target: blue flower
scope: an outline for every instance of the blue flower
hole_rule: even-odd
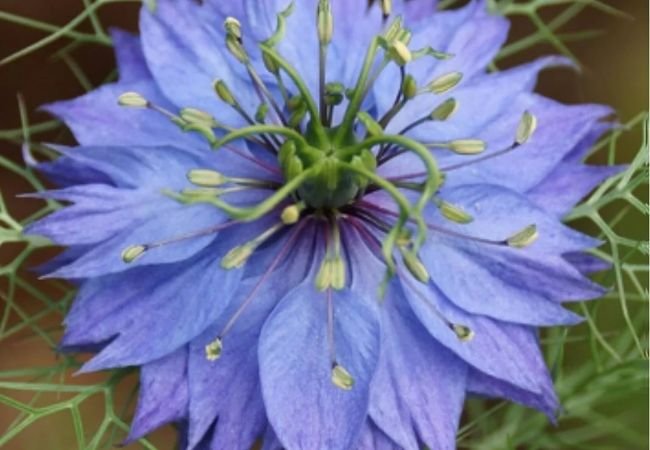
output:
[[[246,449],[262,437],[266,448],[311,449],[452,449],[466,394],[502,397],[539,409],[553,419],[559,405],[539,348],[537,327],[577,324],[581,318],[564,308],[562,302],[597,298],[604,290],[584,277],[597,263],[583,252],[599,242],[564,226],[560,219],[585,195],[616,169],[587,166],[581,162],[588,149],[608,127],[609,108],[596,105],[565,106],[533,92],[537,74],[546,67],[569,64],[563,58],[549,57],[496,73],[485,70],[507,38],[508,21],[489,15],[480,0],[456,11],[434,13],[432,1],[382,1],[369,8],[364,1],[208,0],[159,0],[154,8],[142,8],[139,37],[113,31],[120,79],[79,98],[47,106],[72,129],[80,145],[74,148],[55,147],[62,156],[39,167],[62,188],[38,194],[70,204],[33,225],[29,232],[46,236],[68,249],[50,264],[51,276],[78,282],[79,294],[66,320],[63,348],[98,352],[81,370],[90,371],[130,366],[141,366],[141,394],[129,441],[168,422],[180,423],[183,448]]]

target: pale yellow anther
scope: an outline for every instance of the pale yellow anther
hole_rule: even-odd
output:
[[[332,260],[331,267],[331,287],[336,290],[341,290],[345,288],[346,276],[346,270],[344,261],[341,257],[337,257]]]
[[[406,75],[406,76],[402,85],[402,91],[406,100],[410,100],[416,96],[418,92],[417,82],[413,76],[409,74],[410,75]]]
[[[388,17],[391,14],[392,10],[392,0],[381,0],[381,5],[382,13],[384,17]]]
[[[226,46],[229,51],[240,63],[246,64],[250,63],[248,55],[241,42],[241,38],[237,38],[235,34],[228,33],[226,37]]]
[[[137,259],[141,256],[147,251],[147,247],[144,245],[134,245],[128,247],[124,249],[121,255],[122,259],[126,264],[131,263]]]
[[[525,111],[520,121],[516,134],[516,143],[520,145],[524,144],[531,138],[535,131],[537,127],[537,119],[534,115],[527,111]]]
[[[441,94],[449,91],[458,85],[463,78],[463,74],[460,72],[450,72],[439,77],[430,82],[426,89],[435,94]]]
[[[208,198],[217,197],[222,194],[223,190],[215,188],[203,187],[192,189],[183,189],[180,193],[184,196],[196,199],[201,198]]]
[[[233,36],[240,41],[242,39],[241,24],[236,18],[231,17],[227,17],[224,22],[224,27],[227,33]]]
[[[320,45],[326,45],[331,42],[333,34],[333,17],[329,0],[320,0],[319,3],[317,13],[317,26]]]
[[[181,118],[187,122],[191,123],[195,123],[205,125],[210,127],[215,125],[215,121],[214,117],[210,114],[204,111],[194,108],[182,108],[179,114]]]
[[[480,153],[484,151],[486,147],[486,145],[484,141],[476,139],[461,139],[449,142],[449,149],[454,152],[458,154],[467,155],[472,155]]]
[[[515,248],[524,248],[530,245],[536,241],[539,236],[536,224],[532,224],[524,228],[524,229],[507,239],[508,246]]]
[[[249,244],[245,244],[233,248],[222,258],[221,263],[221,267],[227,270],[239,268],[243,267],[255,250],[255,246]]]
[[[412,59],[412,54],[406,44],[399,40],[395,40],[390,47],[390,54],[393,59],[398,65],[403,66],[410,62]]]
[[[297,223],[300,218],[302,208],[298,204],[294,204],[284,208],[281,214],[281,220],[285,225],[289,225]]]
[[[407,268],[414,278],[423,283],[428,283],[430,276],[426,268],[422,262],[416,254],[409,250],[403,250],[402,253],[404,263]]]
[[[354,380],[350,373],[342,366],[338,364],[335,364],[332,369],[331,374],[331,380],[334,385],[343,390],[349,391],[353,388],[354,384]]]
[[[443,200],[441,200],[437,205],[442,215],[449,220],[461,224],[467,224],[473,222],[473,217],[457,206]]]
[[[217,338],[205,346],[205,356],[208,361],[213,361],[217,360],[221,356],[223,348],[223,344],[221,338],[217,337]]]
[[[430,116],[431,120],[444,121],[448,119],[457,111],[458,107],[458,103],[455,98],[450,98],[445,101],[436,107],[432,112]]]
[[[451,327],[454,332],[460,341],[467,342],[471,341],[474,337],[474,332],[469,327],[462,325],[457,324],[453,324]]]
[[[120,106],[136,108],[145,108],[149,106],[149,102],[140,94],[136,92],[125,92],[118,97],[118,103]]]
[[[232,106],[236,105],[236,101],[232,93],[226,84],[223,80],[214,80],[213,87],[218,97],[223,101],[229,105]]]
[[[192,184],[203,187],[217,187],[222,185],[228,182],[228,178],[219,172],[209,169],[192,169],[187,174],[187,178]]]
[[[317,275],[315,279],[315,286],[318,291],[325,291],[331,287],[332,287],[333,271],[332,261],[328,257],[322,262]]]

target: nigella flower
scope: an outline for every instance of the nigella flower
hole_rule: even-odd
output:
[[[141,10],[139,37],[114,31],[120,80],[74,100],[48,106],[74,131],[79,147],[57,148],[62,157],[40,168],[62,188],[39,195],[70,203],[30,229],[69,249],[51,263],[52,276],[76,281],[80,291],[68,316],[62,348],[96,350],[83,372],[137,365],[142,369],[140,399],[129,441],[167,422],[180,423],[183,448],[248,449],[261,437],[266,448],[319,449],[452,449],[466,394],[508,398],[554,416],[559,406],[538,345],[536,328],[580,322],[561,302],[597,298],[603,291],[583,276],[599,264],[582,253],[599,242],[564,226],[559,219],[613,170],[581,164],[587,149],[607,127],[608,108],[595,105],[566,106],[532,92],[539,70],[568,62],[553,56],[498,73],[485,70],[507,37],[508,21],[489,15],[480,0],[453,12],[435,12],[431,0],[383,1],[370,7],[363,1],[159,0],[155,7]]]

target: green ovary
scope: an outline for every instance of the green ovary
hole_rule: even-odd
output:
[[[304,171],[312,168],[313,174],[301,184],[297,191],[298,196],[308,206],[315,209],[335,209],[347,205],[360,196],[368,184],[368,179],[344,166],[348,164],[363,168],[374,173],[377,165],[375,157],[369,149],[357,146],[352,139],[344,144],[344,148],[333,148],[330,140],[318,143],[308,135],[306,141],[309,144],[301,145],[288,140],[281,148],[278,158],[287,182]]]

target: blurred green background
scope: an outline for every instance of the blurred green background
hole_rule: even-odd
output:
[[[596,102],[612,105],[618,111],[619,121],[626,123],[648,107],[648,0],[621,0],[608,2],[631,17],[616,17],[596,8],[588,7],[556,32],[570,40],[567,45],[582,65],[582,71],[556,70],[542,74],[539,90],[552,97],[569,103]],[[20,134],[8,131],[20,128],[17,93],[23,94],[31,124],[51,120],[37,109],[39,105],[55,100],[74,97],[110,78],[114,67],[111,48],[95,44],[70,49],[64,38],[8,65],[0,65],[0,130],[0,155],[20,162]],[[6,329],[16,330],[0,340],[0,371],[57,365],[65,362],[42,337],[35,334],[35,326],[49,334],[53,343],[59,335],[62,312],[55,304],[47,313],[42,313],[44,305],[27,287],[19,289],[15,304],[5,305]],[[560,441],[531,441],[522,445],[516,438],[510,448],[563,448],[642,449],[637,440],[610,439],[609,435],[630,433],[626,430],[595,430],[607,426],[607,417],[621,416],[630,429],[642,436],[648,436],[648,392],[646,388],[627,392],[594,413],[594,421],[589,425],[602,436],[588,446],[579,447]],[[9,13],[61,25],[74,18],[83,8],[83,0],[0,0],[0,59],[39,40],[48,34],[6,20]],[[474,402],[469,405],[464,423],[472,425],[478,416],[483,422],[466,441],[461,440],[459,445],[474,448],[509,448],[508,439],[504,438],[510,419],[520,428],[527,423],[544,429],[542,415],[517,412],[510,412],[498,403]],[[3,447],[10,450],[55,449],[78,449],[71,411],[64,410],[34,423]],[[31,201],[16,200],[15,195],[32,189],[26,181],[3,170],[0,174],[0,189],[14,218],[23,219],[39,207]],[[108,5],[100,10],[102,24],[136,30],[138,4]],[[108,413],[105,392],[100,390],[86,398],[80,408],[86,430],[95,430]],[[599,313],[599,324],[609,333],[626,333],[618,302],[613,298],[607,298]],[[639,149],[642,128],[638,127],[634,131],[623,135],[617,146],[617,162],[630,161]],[[569,347],[563,365],[566,374],[592,361],[589,346],[578,343]],[[135,377],[129,375],[116,392],[115,414],[131,412]],[[553,46],[542,43],[529,50],[497,62],[497,67],[506,67],[541,54],[557,53]],[[638,215],[624,223],[625,234],[635,239],[647,239],[647,216]],[[536,28],[527,16],[514,16],[511,41],[530,35]],[[16,409],[0,404],[0,433],[5,432],[18,416]],[[74,397],[75,392],[42,393],[36,400],[36,405],[47,405]],[[22,243],[0,245],[0,264],[8,264],[20,253]],[[156,434],[150,441],[160,449],[173,449],[173,431],[168,429]],[[59,287],[38,282],[29,274],[24,278],[53,298],[62,298],[62,291]],[[107,379],[103,374],[71,378],[68,372],[60,378],[74,384],[92,384]],[[547,24],[564,11],[568,2],[557,2],[558,6],[543,9],[541,16]],[[69,133],[59,130],[37,135],[38,141],[70,141]],[[547,433],[586,433],[584,423],[570,423]],[[0,394],[27,403],[35,392],[7,391],[0,388]],[[41,252],[27,261],[31,266],[53,253]],[[594,31],[587,39],[576,39],[574,32]],[[631,309],[632,314],[648,314],[645,305]],[[80,79],[73,74],[79,66],[88,79]],[[86,21],[78,29],[92,32],[91,24]],[[496,407],[498,411],[483,419],[481,414]],[[6,292],[7,281],[0,278],[0,292]],[[19,327],[26,319],[31,321],[29,326]],[[641,337],[647,350],[647,333]],[[582,225],[596,232],[594,227],[586,222]],[[115,436],[123,436],[123,430],[117,428]],[[626,382],[623,378],[615,380],[614,385]],[[636,355],[646,368],[648,362]],[[644,265],[645,257],[635,256]],[[548,333],[551,338],[562,333]],[[617,213],[614,207],[608,218]],[[141,448],[139,443],[128,448]],[[606,159],[596,156],[601,163]]]

